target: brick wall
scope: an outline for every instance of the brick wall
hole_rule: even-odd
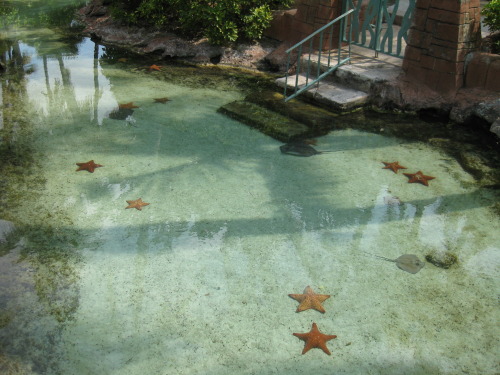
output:
[[[403,68],[408,79],[421,82],[436,91],[442,93],[450,93],[464,86],[466,56],[471,52],[477,50],[481,42],[480,21],[480,0],[417,0],[415,13],[412,26],[410,31],[403,64]]]
[[[297,43],[341,14],[342,8],[342,0],[298,0],[294,10],[276,12],[271,27],[266,31],[265,35],[293,44]],[[332,46],[336,47],[338,42],[339,24],[334,27]],[[325,48],[329,46],[330,40],[325,36],[322,47]],[[314,47],[318,48],[317,41]]]

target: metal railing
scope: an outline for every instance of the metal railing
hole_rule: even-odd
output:
[[[342,45],[346,31],[346,21],[349,15],[355,11],[355,9],[350,9],[324,26],[317,30],[307,37],[287,50],[287,63],[284,94],[285,98],[285,102],[294,98],[330,74],[336,69],[350,60],[350,44],[348,44],[348,53],[347,57],[342,59]],[[288,81],[291,62],[291,55],[295,50],[297,53],[294,64],[296,64],[294,91],[291,95],[287,96]],[[322,57],[325,58],[322,54],[325,33],[329,35],[328,46],[325,53],[328,55],[326,64],[321,61]],[[338,37],[337,59],[337,63],[333,66],[332,48],[333,40]],[[316,73],[313,77],[311,70],[311,60],[312,54],[317,51]],[[302,73],[303,65],[305,65],[305,83],[299,85],[299,75]],[[334,25],[340,22],[340,31],[335,37],[334,32]],[[314,42],[317,35],[319,38],[318,48],[314,49]],[[307,61],[302,62],[305,55],[307,55]],[[304,53],[304,45],[308,49]],[[321,74],[322,68],[327,70]],[[347,40],[351,40],[350,36]]]
[[[416,5],[416,0],[409,0],[406,8],[402,17],[400,26],[396,26],[395,22],[400,5],[400,1],[376,0],[362,1],[344,0],[344,5],[354,9],[355,13],[351,19],[352,43],[356,45],[371,49],[375,51],[375,58],[381,52],[396,57],[403,58],[404,50],[404,44],[407,40],[409,30]],[[388,6],[392,3],[392,7]]]

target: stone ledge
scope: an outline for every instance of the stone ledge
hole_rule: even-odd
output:
[[[222,113],[232,118],[257,129],[263,133],[283,142],[288,142],[298,138],[306,136],[312,132],[307,126],[299,122],[253,103],[246,101],[233,101],[219,108],[218,112]]]

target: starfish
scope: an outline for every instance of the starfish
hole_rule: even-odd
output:
[[[99,164],[94,163],[94,160],[91,160],[85,163],[76,163],[77,166],[78,164],[78,168],[76,171],[86,170],[92,173],[94,172],[95,168],[102,167],[104,166]]]
[[[159,66],[154,64],[148,67],[150,68],[147,68],[151,71],[153,70],[160,71],[162,66]]]
[[[429,186],[428,183],[429,180],[435,179],[435,177],[425,175],[420,171],[417,172],[413,174],[408,173],[404,173],[405,176],[409,177],[409,183],[420,183],[426,186]]]
[[[127,62],[127,58],[120,58],[116,61],[121,62]]]
[[[323,302],[331,296],[329,295],[315,294],[311,287],[307,286],[305,289],[303,294],[289,294],[289,298],[290,297],[296,300],[300,303],[296,311],[296,312],[300,312],[311,308],[316,310],[322,313],[325,313],[325,310],[321,304]]]
[[[134,105],[133,102],[128,102],[130,103],[119,104],[119,109],[128,109],[139,108],[139,107]]]
[[[397,173],[399,169],[407,169],[406,167],[399,165],[399,162],[397,161],[395,162],[390,163],[388,162],[381,162],[386,166],[382,168],[384,169],[390,169],[395,173]]]
[[[331,355],[329,350],[326,345],[326,342],[333,339],[337,337],[336,335],[326,335],[320,332],[317,327],[316,323],[312,323],[312,329],[307,333],[293,333],[293,335],[306,342],[302,353],[303,355],[308,351],[313,348],[319,348],[323,350],[326,354]]]
[[[165,103],[171,100],[167,97],[162,97],[164,98],[154,98],[154,101],[158,103]]]
[[[140,198],[136,200],[127,200],[127,203],[130,205],[126,207],[126,209],[131,208],[135,208],[138,210],[142,210],[142,207],[145,206],[149,205],[151,203],[147,203],[142,201],[142,198]]]

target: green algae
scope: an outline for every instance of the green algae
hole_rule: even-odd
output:
[[[430,263],[436,266],[444,269],[448,269],[452,266],[458,263],[458,259],[457,255],[451,252],[447,251],[442,252],[436,250],[425,255],[425,259]]]
[[[9,88],[4,93],[3,127],[0,131],[0,171],[2,177],[0,184],[0,218],[13,222],[15,229],[0,246],[0,254],[5,255],[21,243],[20,259],[28,262],[34,268],[35,289],[41,303],[45,305],[48,312],[58,321],[64,321],[70,318],[78,306],[77,271],[75,267],[80,259],[76,249],[81,238],[81,234],[65,214],[54,210],[43,204],[46,191],[46,181],[44,174],[43,153],[38,150],[35,124],[30,120],[36,116],[27,110],[24,87],[25,81],[21,79],[15,82],[10,78],[2,81],[2,85]],[[66,293],[59,293],[62,289]]]
[[[233,91],[236,89],[241,90],[247,93],[258,92],[272,89],[276,87],[274,82],[277,76],[270,73],[237,67],[220,65],[197,65],[184,62],[169,60],[168,61],[155,59],[150,56],[140,55],[119,47],[106,45],[104,54],[100,60],[102,68],[118,68],[126,72],[130,72],[138,77],[145,76],[151,76],[159,80],[181,86],[193,88],[200,88],[215,89],[221,91]],[[160,71],[152,71],[147,68],[154,64],[160,66]]]
[[[242,122],[259,130],[263,133],[283,142],[287,142],[300,137],[306,137],[311,131],[308,127],[303,124],[288,117],[283,116],[274,111],[270,111],[265,108],[247,101],[234,101],[221,106],[218,111],[225,114],[230,117]]]

